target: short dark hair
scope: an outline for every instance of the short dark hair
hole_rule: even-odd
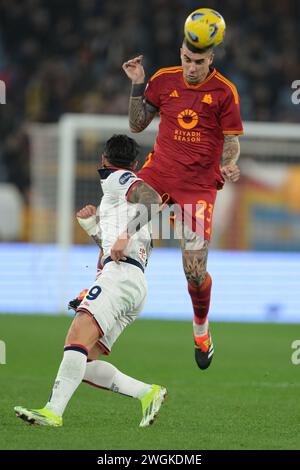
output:
[[[183,45],[191,52],[194,53],[198,53],[200,54],[211,51],[212,53],[213,49],[213,46],[209,46],[205,48],[199,49],[201,48],[198,48],[192,44],[184,37],[183,41]]]
[[[126,135],[118,134],[114,134],[105,144],[104,148],[103,153],[111,165],[127,169],[131,169],[133,163],[137,160],[139,152],[139,147],[136,141]]]

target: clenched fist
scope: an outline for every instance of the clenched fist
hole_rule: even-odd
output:
[[[86,206],[77,212],[76,215],[77,218],[81,218],[86,219],[94,215],[96,215],[96,207],[92,205],[86,205]]]
[[[122,65],[122,68],[125,72],[128,77],[132,80],[132,84],[140,84],[144,83],[145,78],[145,74],[144,69],[142,65],[142,62],[143,56],[141,55],[137,57],[126,62]]]

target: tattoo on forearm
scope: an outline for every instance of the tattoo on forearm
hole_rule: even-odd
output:
[[[136,132],[140,132],[146,128],[150,123],[154,117],[157,111],[155,108],[145,101],[143,95],[139,96],[132,96],[131,94],[129,104],[129,123],[131,131]]]
[[[136,185],[130,193],[128,199],[129,202],[134,203],[138,203],[146,205],[156,204],[156,203],[160,204],[161,203],[161,199],[159,195],[153,188],[143,181],[140,182],[140,183]]]
[[[223,166],[236,163],[239,157],[240,153],[240,147],[239,140],[237,135],[225,135],[224,140],[223,150],[222,157],[222,166]]]
[[[128,201],[132,203],[139,204],[137,216],[128,223],[127,231],[130,236],[137,232],[143,226],[150,221],[154,214],[159,212],[162,201],[158,193],[153,189],[149,185],[142,181],[142,182],[135,186],[128,196]]]
[[[91,237],[101,250],[102,250],[102,241],[100,237],[98,236],[100,235],[92,235]]]
[[[209,242],[205,240],[203,243],[203,247],[199,250],[188,250],[183,251],[183,265],[186,278],[188,282],[195,286],[200,286],[204,281],[206,276],[208,249]]]

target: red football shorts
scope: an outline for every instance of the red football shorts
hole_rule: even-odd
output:
[[[164,202],[175,205],[177,212],[176,218],[180,218],[189,229],[198,234],[203,239],[209,241],[211,236],[213,210],[217,193],[217,189],[212,187],[207,187],[199,185],[196,181],[191,180],[187,182],[182,179],[179,175],[171,175],[150,163],[145,165],[138,173],[139,178],[140,177],[160,194]],[[181,214],[177,213],[181,211]]]

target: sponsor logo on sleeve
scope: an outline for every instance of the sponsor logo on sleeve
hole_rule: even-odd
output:
[[[130,179],[135,178],[135,175],[129,172],[126,172],[121,175],[119,179],[119,183],[122,185],[126,184]]]

